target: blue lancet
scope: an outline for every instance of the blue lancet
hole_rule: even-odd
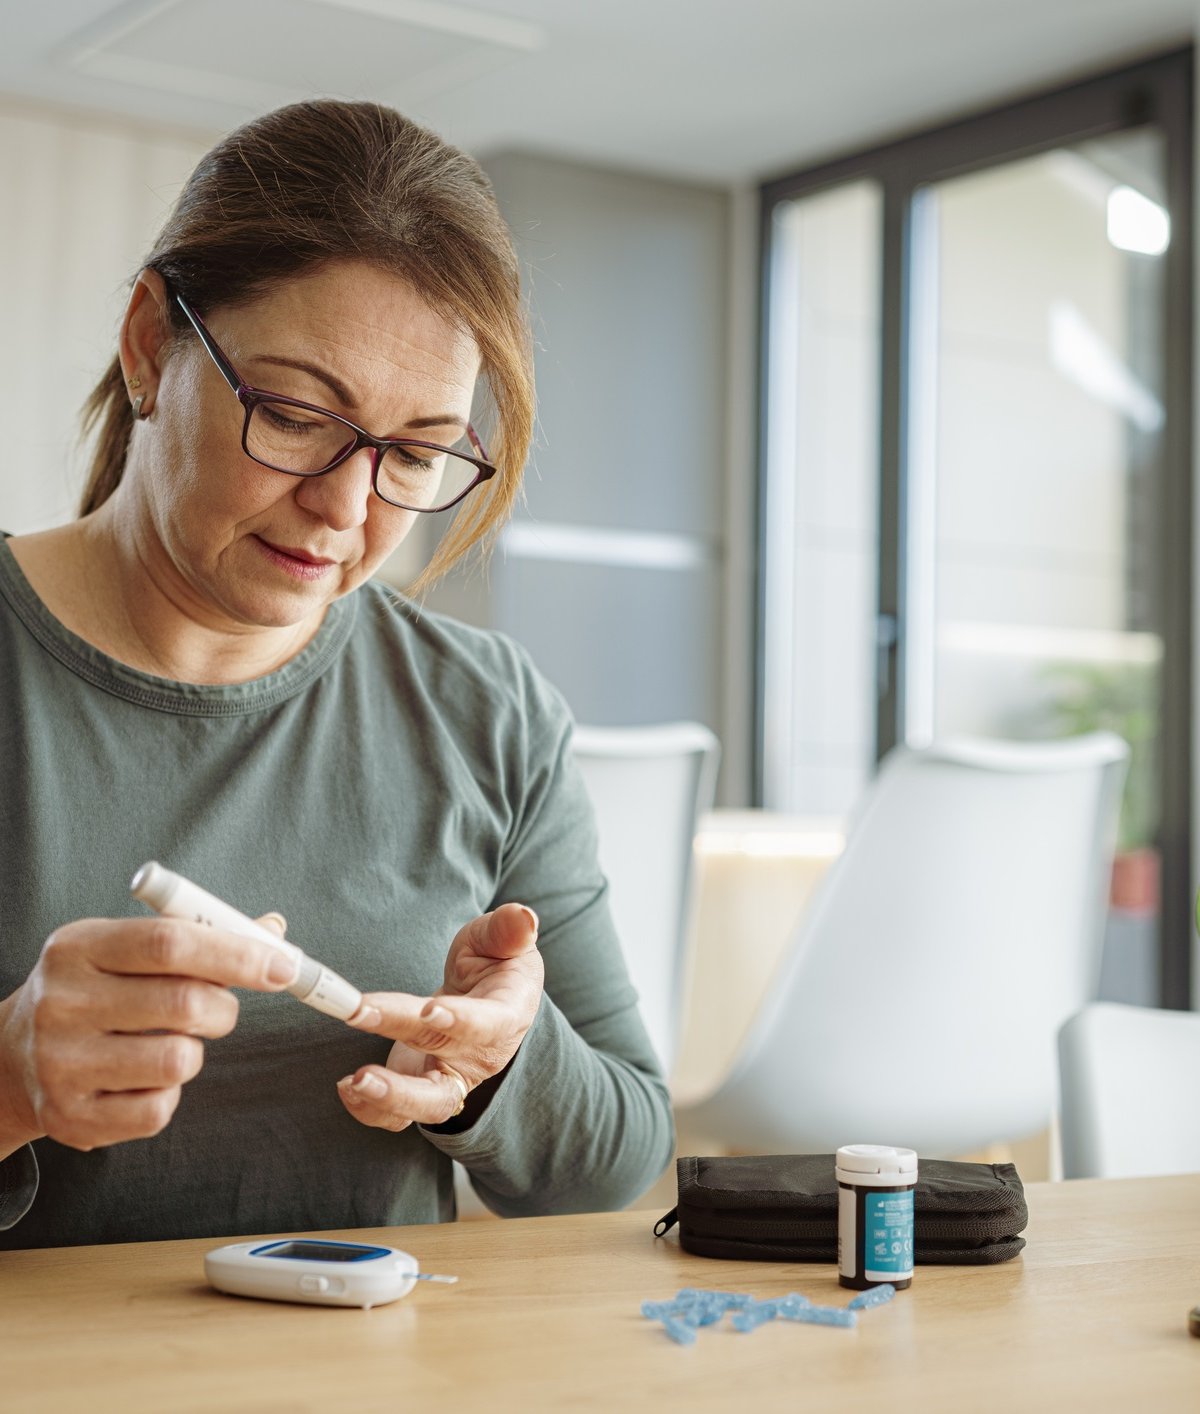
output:
[[[849,1301],[847,1309],[852,1310],[866,1309],[884,1304],[896,1295],[896,1288],[888,1282],[864,1291]]]

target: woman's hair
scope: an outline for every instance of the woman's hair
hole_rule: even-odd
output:
[[[144,263],[205,316],[219,307],[243,304],[334,259],[364,260],[407,280],[432,307],[470,331],[481,353],[482,371],[494,406],[495,426],[488,429],[487,449],[499,472],[466,499],[417,586],[425,587],[476,545],[490,542],[509,516],[533,433],[534,401],[530,340],[513,243],[487,178],[474,160],[388,107],[371,103],[316,100],[291,105],[259,117],[230,134],[199,161]],[[134,419],[116,356],[84,406],[84,431],[99,429],[80,514],[94,511],[114,493],[124,469]],[[175,334],[190,328],[173,300],[169,314]]]

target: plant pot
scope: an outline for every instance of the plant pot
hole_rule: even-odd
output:
[[[1157,850],[1149,846],[1116,854],[1113,863],[1110,891],[1110,904],[1115,909],[1138,914],[1152,914],[1158,911],[1160,892],[1160,858]]]

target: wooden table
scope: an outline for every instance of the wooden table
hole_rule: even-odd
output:
[[[397,1304],[366,1312],[275,1304],[222,1296],[202,1284],[201,1260],[210,1240],[0,1253],[0,1407],[5,1411],[152,1411],[156,1414],[227,1411],[689,1410],[849,1410],[969,1414],[1115,1410],[1164,1414],[1200,1409],[1200,1341],[1186,1334],[1186,1312],[1200,1300],[1200,1175],[1189,1177],[1031,1185],[1029,1244],[1022,1257],[996,1268],[918,1268],[913,1287],[882,1308],[863,1313],[856,1332],[773,1322],[746,1336],[723,1326],[701,1330],[695,1347],[679,1347],[639,1312],[640,1303],[692,1285],[776,1295],[798,1288],[816,1300],[845,1303],[830,1266],[715,1262],[682,1254],[673,1235],[655,1242],[648,1212],[362,1231],[342,1235],[391,1243],[417,1254],[425,1270],[460,1274],[458,1286],[425,1285]]]

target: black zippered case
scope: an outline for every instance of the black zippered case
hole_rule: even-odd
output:
[[[678,1204],[654,1226],[655,1236],[662,1236],[678,1223],[680,1244],[688,1253],[717,1258],[798,1262],[824,1262],[837,1260],[838,1195],[834,1154],[718,1157],[680,1157],[677,1161]],[[1022,1250],[1028,1215],[1022,1184],[1014,1165],[921,1160],[914,1196],[915,1262],[930,1264],[994,1264],[1008,1260]]]

